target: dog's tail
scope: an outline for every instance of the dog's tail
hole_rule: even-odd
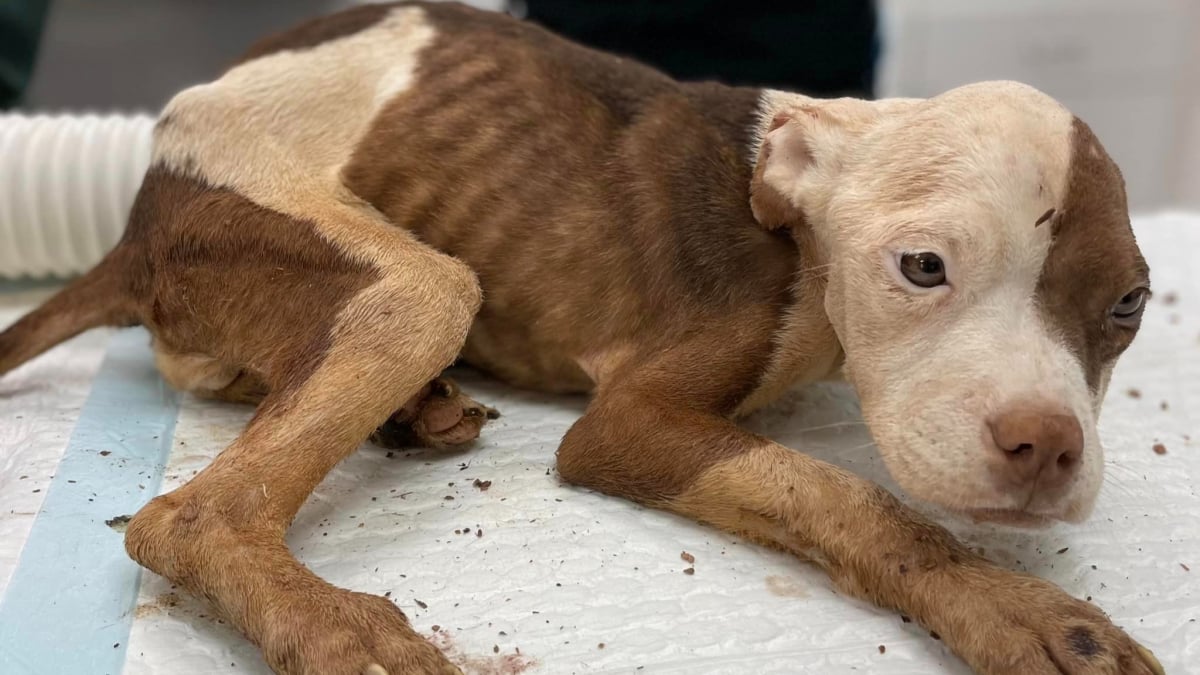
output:
[[[128,283],[132,253],[123,242],[112,251],[94,268],[68,285],[40,306],[0,333],[0,376],[58,344],[89,329],[102,326],[127,326],[140,324],[140,317]]]

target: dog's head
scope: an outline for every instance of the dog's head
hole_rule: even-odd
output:
[[[1079,522],[1089,514],[1102,479],[1103,455],[1095,424],[1114,363],[1136,334],[1149,287],[1148,270],[1130,228],[1122,175],[1087,126],[1055,101],[1025,85],[995,82],[966,86],[928,100],[858,101],[798,101],[775,109],[767,120],[751,193],[755,216],[767,227],[804,225],[814,233],[830,266],[824,306],[846,353],[846,373],[860,396],[865,418],[894,477],[913,495],[982,519],[1029,525],[1056,519]]]

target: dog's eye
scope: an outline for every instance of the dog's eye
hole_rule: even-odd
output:
[[[945,284],[946,280],[945,268],[942,259],[936,254],[927,252],[903,254],[900,261],[900,269],[905,278],[918,287],[930,288]]]
[[[1148,297],[1148,291],[1144,288],[1138,288],[1122,297],[1112,309],[1111,313],[1113,318],[1119,322],[1128,323],[1136,320],[1140,315],[1144,309],[1146,301]]]

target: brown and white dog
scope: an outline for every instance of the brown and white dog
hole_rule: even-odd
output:
[[[454,446],[475,438],[491,413],[438,377],[458,357],[517,385],[558,392],[592,392],[591,404],[557,449],[558,469],[564,480],[711,523],[816,562],[844,591],[920,620],[980,673],[1163,673],[1155,658],[1090,605],[1039,579],[996,567],[868,481],[742,430],[734,421],[797,384],[845,373],[856,388],[873,436],[899,482],[912,494],[978,518],[1026,525],[1087,517],[1101,482],[1102,454],[1095,423],[1114,361],[1135,336],[1148,289],[1148,272],[1130,229],[1121,174],[1086,125],[1052,99],[1019,83],[978,83],[926,100],[818,100],[784,92],[676,82],[638,63],[573,45],[529,24],[451,4],[362,5],[263,41],[217,81],[183,91],[168,104],[156,129],[154,156],[122,241],[95,269],[0,335],[0,374],[90,326],[143,324],[151,331],[160,371],[174,386],[208,396],[257,403],[257,414],[234,443],[190,483],[147,504],[129,524],[125,545],[133,559],[208,601],[253,641],[280,674],[456,673],[389,600],[333,587],[304,568],[285,547],[284,531],[312,489],[366,439]]]

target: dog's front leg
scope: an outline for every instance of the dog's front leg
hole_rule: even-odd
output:
[[[882,488],[845,471],[742,430],[727,419],[637,386],[607,387],[565,437],[558,454],[559,472],[568,481],[685,515],[792,552],[821,566],[843,591],[909,615],[936,633],[978,673],[1162,674],[1155,658],[1117,627],[1095,606],[1074,598],[1042,579],[998,568],[956,541],[948,531],[922,518]]]

